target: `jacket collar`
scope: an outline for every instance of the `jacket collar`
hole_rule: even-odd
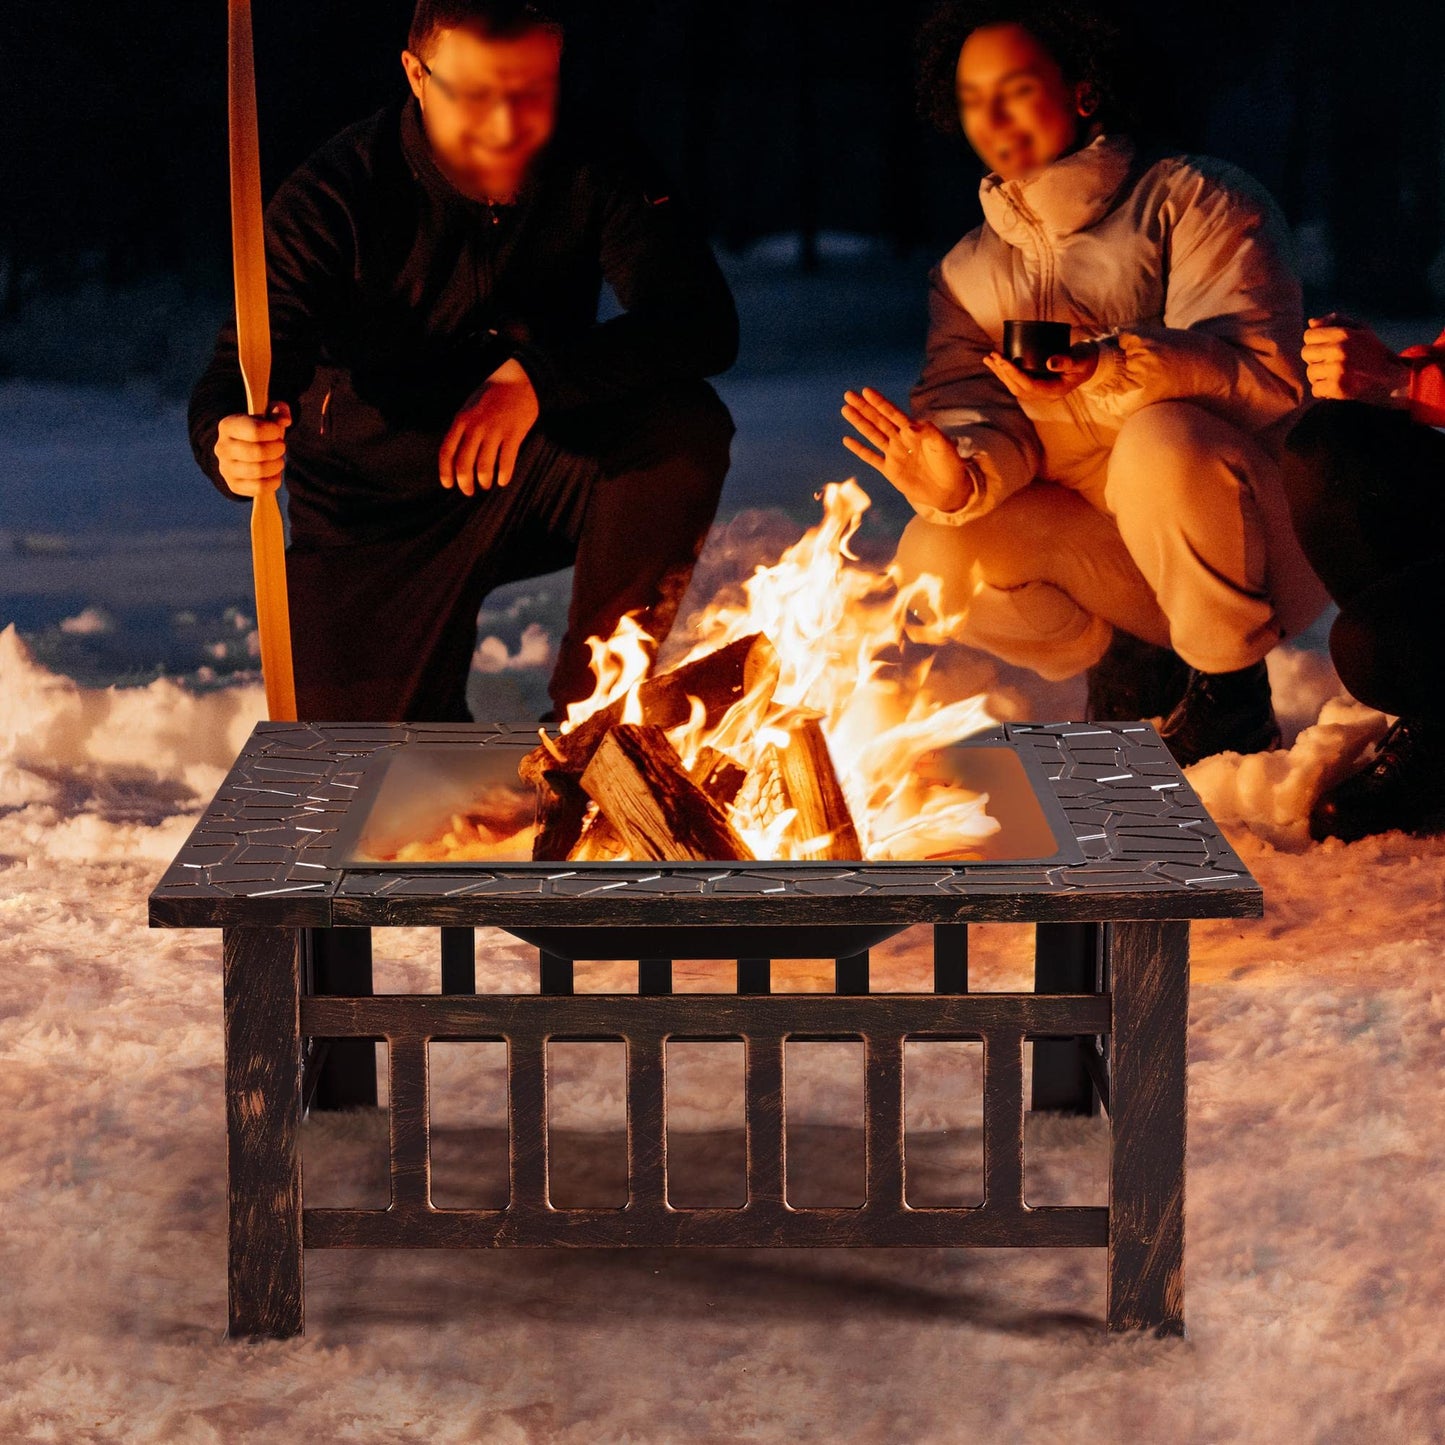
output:
[[[1064,237],[1091,226],[1108,213],[1130,171],[1135,157],[1135,146],[1127,136],[1100,134],[1085,146],[1020,179],[1005,181],[995,171],[986,176],[980,185],[980,200],[987,223],[1009,244],[1028,247],[1035,241],[1038,226],[1051,238]]]

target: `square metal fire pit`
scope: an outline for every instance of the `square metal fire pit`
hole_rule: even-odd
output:
[[[1107,1247],[1107,1327],[1183,1333],[1183,1218],[1189,919],[1262,916],[1262,894],[1148,724],[1006,725],[949,753],[990,791],[990,810],[1004,822],[990,855],[923,863],[387,863],[370,856],[380,835],[415,827],[408,800],[511,768],[536,736],[488,726],[261,723],[150,900],[151,926],[223,928],[229,1195],[230,1329],[233,1336],[291,1336],[303,1330],[303,1247],[1034,1245]],[[782,1058],[786,1038],[862,1039],[866,1049],[866,1202],[854,1208],[796,1208],[786,1197]],[[625,1040],[627,1050],[629,1203],[620,1208],[554,1208],[548,1193],[546,1041],[557,1037]],[[665,1043],[668,1039],[742,1039],[746,1046],[747,1201],[739,1208],[675,1208],[667,1198]],[[427,1047],[432,1040],[507,1041],[511,1199],[503,1209],[437,1209],[431,1202]],[[915,1208],[905,1200],[902,1045],[927,1038],[984,1043],[984,1201],[972,1207]],[[391,1202],[386,1210],[303,1208],[298,1132],[306,1108],[375,1103],[375,1041],[389,1043]],[[1032,1108],[1108,1113],[1110,1146],[1108,1207],[1027,1205],[1023,1177],[1023,1044],[1034,1040]],[[321,966],[328,946],[377,926],[437,925],[442,930],[443,994],[371,996],[369,967],[348,977]],[[966,925],[985,920],[1037,925],[1035,992],[970,994]],[[497,926],[540,948],[539,994],[474,994],[473,929]],[[934,992],[870,995],[868,949],[918,923],[934,927]],[[637,958],[639,994],[572,996],[573,959]],[[672,958],[737,959],[738,996],[672,994]],[[836,958],[836,994],[770,995],[771,959]]]

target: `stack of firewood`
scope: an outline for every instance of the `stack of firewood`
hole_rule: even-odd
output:
[[[772,699],[779,675],[778,657],[767,637],[755,633],[645,681],[636,693],[640,722],[625,722],[626,700],[619,699],[555,739],[547,738],[521,762],[519,775],[538,790],[534,860],[735,861],[754,857],[728,815],[736,806],[761,827],[791,807],[796,814],[784,833],[780,856],[829,860],[860,860],[860,841],[817,718],[795,708],[778,717]],[[752,738],[766,722],[787,736],[786,744],[771,742],[749,766],[722,749],[703,745],[688,768],[665,733],[699,717],[706,737],[734,707],[743,710],[727,718],[726,738]]]

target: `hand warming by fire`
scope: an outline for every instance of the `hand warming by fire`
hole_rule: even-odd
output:
[[[901,645],[904,618],[916,602],[940,613],[937,579],[922,577],[900,587],[892,572],[867,568],[848,548],[870,501],[855,480],[824,487],[824,518],[771,566],[760,566],[744,585],[745,604],[711,604],[701,617],[700,640],[676,668],[649,677],[648,640],[629,615],[610,639],[590,639],[596,687],[591,697],[571,707],[560,737],[547,738],[521,762],[520,778],[536,791],[535,817],[507,790],[491,790],[427,841],[408,844],[395,855],[398,861],[468,861],[506,857],[564,861],[899,860],[970,857],[973,847],[999,830],[983,795],[930,772],[926,756],[993,724],[980,697],[937,708],[920,691],[932,657],[906,660]]]

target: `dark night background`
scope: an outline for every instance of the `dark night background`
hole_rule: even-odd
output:
[[[833,229],[942,250],[977,221],[977,168],[968,152],[927,132],[913,114],[910,42],[921,5],[791,0],[785,3],[623,0],[566,6],[572,93],[598,112],[636,122],[724,248],[735,250],[768,233]],[[1429,269],[1442,245],[1442,94],[1445,6],[1425,0],[1373,7],[1337,0],[1289,6],[1223,0],[1197,5],[1118,4],[1174,113],[1164,129],[1182,145],[1235,160],[1260,178],[1327,257],[1308,278],[1344,302],[1409,316],[1432,309]],[[115,5],[63,3],[8,5],[0,67],[5,143],[0,150],[0,315],[13,327],[31,299],[95,276],[117,287],[162,274],[223,296],[229,267],[225,148],[225,18],[223,5],[135,0]],[[254,6],[264,182],[267,190],[329,134],[381,105],[403,82],[398,61],[411,8],[404,0],[311,0],[285,5]],[[24,358],[6,350],[11,369],[25,371]]]
[[[9,3],[0,52],[0,626],[13,620],[46,666],[92,681],[142,680],[163,671],[216,680],[255,665],[245,648],[250,582],[244,512],[210,489],[185,443],[184,400],[231,305],[226,143],[226,16],[221,2]],[[743,314],[742,356],[717,386],[739,423],[722,520],[745,516],[782,538],[816,518],[815,490],[858,469],[839,443],[842,387],[872,383],[902,400],[922,358],[927,267],[978,221],[979,165],[963,144],[931,134],[914,114],[912,40],[922,3],[635,0],[564,4],[568,103],[598,121],[637,128],[712,234]],[[1195,6],[1115,0],[1138,57],[1132,72],[1155,105],[1162,139],[1239,163],[1272,189],[1294,229],[1309,307],[1354,309],[1398,345],[1435,338],[1445,314],[1445,5],[1429,0],[1370,7],[1339,0],[1283,5],[1221,0]],[[408,0],[253,0],[265,192],[329,135],[380,106],[404,85],[399,60],[412,8]],[[862,540],[886,548],[910,513],[899,497],[871,475],[874,504]],[[551,630],[559,592],[482,622],[514,652],[529,617]]]

